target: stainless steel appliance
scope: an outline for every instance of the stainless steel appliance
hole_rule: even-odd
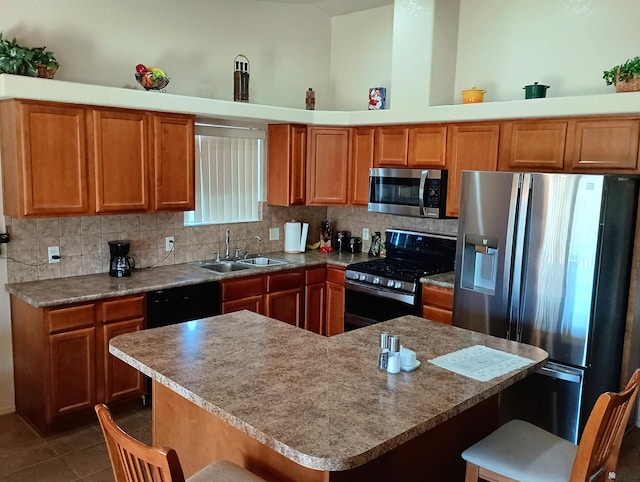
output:
[[[110,249],[110,266],[109,275],[115,277],[127,277],[131,275],[131,271],[135,266],[135,262],[133,258],[129,256],[130,245],[129,241],[124,240],[108,241]]]
[[[445,208],[447,181],[447,170],[434,170],[391,168],[371,168],[370,175],[368,211],[409,216],[436,218],[446,218]]]
[[[541,370],[504,393],[504,417],[526,419],[572,442],[577,442],[589,414],[599,394],[609,390],[618,391],[638,194],[638,178],[623,176],[481,172],[465,171],[462,175],[453,318],[453,325],[541,347],[549,353],[549,363]]]
[[[380,258],[348,265],[346,270],[345,291],[345,330],[351,330],[408,314],[421,315],[421,286],[419,281],[421,277],[444,272],[453,271],[456,245],[455,237],[391,229],[386,231],[386,258]]]

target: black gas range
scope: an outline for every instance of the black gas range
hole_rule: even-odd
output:
[[[439,235],[394,229],[385,232],[386,257],[348,265],[346,270],[345,293],[345,330],[350,330],[409,314],[421,315],[421,293],[420,278],[435,274],[453,271],[455,258],[456,240],[454,236]]]

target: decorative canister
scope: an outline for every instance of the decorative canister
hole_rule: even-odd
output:
[[[537,84],[539,83],[534,81],[534,84],[528,85],[522,88],[525,90],[525,99],[540,98],[544,98],[546,95],[546,90],[551,86]]]
[[[234,62],[234,101],[247,102],[249,101],[249,75],[250,65],[247,57],[241,54],[240,54],[235,57]]]
[[[470,89],[463,90],[461,93],[462,95],[462,100],[464,104],[474,103],[478,103],[483,102],[483,96],[486,92],[485,90],[477,89],[475,86]]]

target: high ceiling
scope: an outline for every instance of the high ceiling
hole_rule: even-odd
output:
[[[393,4],[393,0],[257,0],[260,1],[264,1],[282,3],[303,4],[313,6],[326,13],[332,16],[342,15],[387,5]]]

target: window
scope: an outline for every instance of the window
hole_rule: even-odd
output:
[[[195,143],[196,179],[196,210],[185,213],[185,225],[213,224],[235,222],[259,221],[258,205],[263,196],[262,153],[264,141],[264,130],[248,128],[200,126],[196,127]]]

